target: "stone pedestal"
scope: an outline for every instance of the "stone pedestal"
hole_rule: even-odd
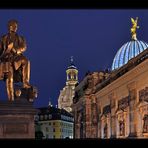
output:
[[[37,110],[33,108],[33,104],[25,99],[19,99],[21,100],[16,100],[12,102],[6,101],[0,101],[0,138],[8,138],[12,139],[16,138],[23,139],[21,138],[28,139],[34,139],[35,137],[35,131],[34,116],[37,112]]]

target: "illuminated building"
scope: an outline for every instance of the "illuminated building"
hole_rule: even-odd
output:
[[[66,72],[67,76],[66,85],[63,89],[63,90],[60,91],[60,93],[58,101],[58,107],[62,109],[62,108],[68,111],[69,112],[73,111],[72,110],[71,106],[73,102],[73,98],[75,93],[75,86],[78,82],[78,71],[73,62],[73,57],[71,57],[71,61],[70,65],[67,69]]]
[[[74,120],[72,115],[63,109],[61,109],[54,107],[51,104],[50,106],[41,108],[38,108],[39,112],[37,116],[36,114],[35,120],[35,124],[36,138],[51,139],[58,139],[69,138],[73,138],[73,124]],[[37,136],[39,132],[40,133],[44,136],[41,137]]]
[[[75,138],[135,138],[148,138],[148,44],[143,41],[137,40],[136,33],[134,30],[134,21],[131,30],[132,36],[132,40],[124,44],[118,51],[114,58],[111,71],[107,71],[93,72],[88,74],[79,84],[76,88],[75,96],[73,100],[73,111],[75,122]]]

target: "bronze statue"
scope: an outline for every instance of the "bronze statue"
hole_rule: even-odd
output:
[[[6,79],[6,83],[8,98],[11,101],[15,100],[14,99],[14,83],[18,82],[22,82],[23,85],[22,88],[27,89],[31,88],[32,87],[29,83],[30,75],[30,62],[23,54],[26,50],[26,42],[24,38],[16,33],[17,31],[18,26],[18,22],[15,20],[10,20],[8,23],[8,32],[7,34],[2,36],[0,40],[0,52],[1,50],[0,60],[1,70],[3,71],[4,75],[4,79]]]

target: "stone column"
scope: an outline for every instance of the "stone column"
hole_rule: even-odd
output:
[[[75,136],[76,140],[78,138],[80,138],[80,124],[78,122],[75,126]]]
[[[101,138],[101,107],[100,103],[98,99],[96,99],[97,103],[97,138]]]
[[[116,133],[115,131],[116,138],[119,138],[119,126],[118,115],[116,113],[115,117],[116,129]]]
[[[139,137],[143,137],[142,131],[143,132],[142,130],[143,128],[142,122],[143,118],[142,120],[142,114],[140,112],[140,108],[139,107],[135,110],[137,110],[137,127],[136,125],[137,129],[137,136]]]
[[[98,114],[97,107],[96,98],[94,94],[92,94],[91,97],[91,113],[92,111],[91,116],[91,120],[92,130],[92,134],[93,138],[97,138],[97,137],[98,125],[97,127],[98,123],[97,125],[98,121]]]
[[[101,126],[100,131],[101,129],[100,133],[101,131],[101,136],[102,140],[104,137],[104,128],[103,119],[102,118],[104,117],[101,117],[101,122],[100,120]]]
[[[136,108],[135,110],[136,103],[136,99],[137,101],[136,96],[136,83],[134,82],[132,83],[131,83],[126,87],[128,87],[129,95],[129,137],[137,137],[137,133],[136,128],[137,130],[136,125],[136,120],[137,116],[136,115]]]
[[[117,129],[116,116],[116,112],[115,114],[117,107],[116,98],[115,93],[111,93],[109,96],[111,108],[111,120],[110,118],[111,122],[110,124],[111,128],[111,138],[116,138],[116,129],[117,131],[116,127]]]
[[[128,137],[130,129],[130,128],[129,124],[130,126],[129,118],[129,106],[126,110],[126,112],[124,112],[125,118],[125,129],[126,133],[125,131],[125,136]]]
[[[85,109],[86,114],[85,117],[86,115],[85,120],[86,118],[85,124],[86,122],[86,131],[85,135],[86,133],[86,138],[91,138],[91,101],[89,97],[87,96],[85,96],[86,100],[86,111]]]

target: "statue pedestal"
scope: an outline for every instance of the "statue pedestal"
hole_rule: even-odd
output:
[[[12,139],[17,138],[22,139],[22,138],[26,139],[30,139],[35,138],[35,131],[34,116],[37,112],[37,110],[33,108],[33,103],[29,102],[25,99],[19,99],[21,100],[16,100],[12,102],[8,101],[0,101],[0,138],[7,138]]]

